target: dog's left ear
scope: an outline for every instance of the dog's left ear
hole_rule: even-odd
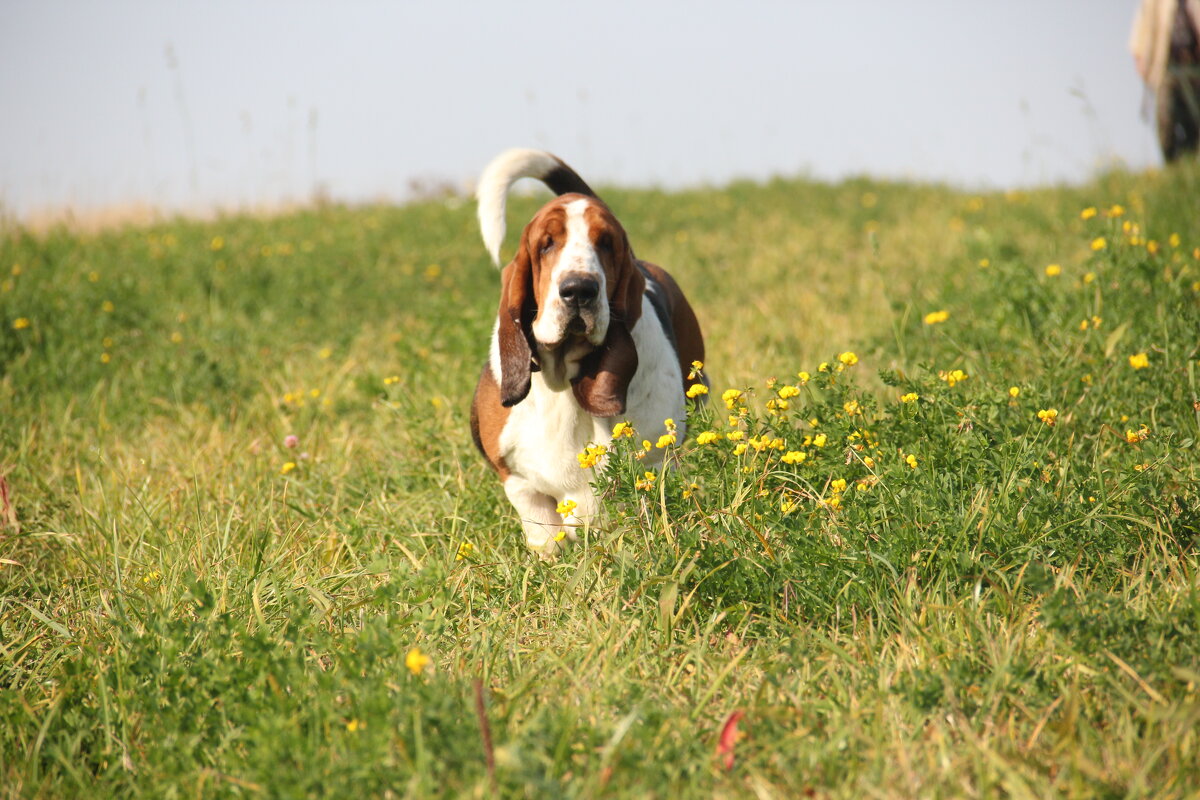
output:
[[[627,241],[623,233],[614,245],[614,256],[618,259],[618,278],[610,301],[610,322],[604,343],[581,361],[579,374],[573,381],[573,392],[581,407],[594,416],[611,417],[625,414],[628,388],[638,368],[638,355],[631,331],[641,315],[645,279],[635,263]]]

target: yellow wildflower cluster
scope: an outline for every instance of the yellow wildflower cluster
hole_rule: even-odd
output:
[[[1096,216],[1098,212],[1095,207],[1087,207],[1081,211],[1080,215],[1081,219],[1086,220],[1090,219]]]
[[[700,377],[704,366],[702,362],[698,360],[691,361],[691,369],[687,376],[688,380],[694,380]]]
[[[722,434],[714,431],[703,431],[696,438],[697,444],[702,445],[710,444],[718,441],[722,438]]]
[[[787,400],[797,396],[801,393],[797,386],[788,384],[781,387],[777,390],[777,394],[780,399]]]
[[[807,458],[807,454],[801,451],[792,450],[785,453],[780,459],[784,463],[794,465],[804,462]]]
[[[616,424],[611,432],[614,439],[627,438],[632,438],[636,432],[633,426],[628,421],[623,421]]]
[[[1058,413],[1057,409],[1052,408],[1048,409],[1043,409],[1038,411],[1037,414],[1038,419],[1048,426],[1053,427],[1056,423]]]
[[[1020,395],[1021,391],[1019,387],[1014,385],[1008,388],[1008,393],[1011,398],[1016,398]]]
[[[777,437],[772,438],[765,435],[761,437],[752,437],[747,440],[748,445],[754,448],[757,453],[767,449],[782,450],[786,447],[785,441],[781,438]]]
[[[912,469],[916,469],[918,465],[918,460],[914,454],[907,454],[903,459],[906,464]]]
[[[939,324],[945,322],[949,317],[949,312],[945,310],[941,310],[937,311],[931,312],[924,316],[924,324],[929,325]]]
[[[708,387],[700,383],[696,383],[689,387],[685,395],[690,399],[695,399],[709,393]]]
[[[556,506],[556,512],[560,515],[565,518],[571,515],[578,506],[576,501],[567,499],[561,502]]]
[[[455,560],[460,561],[468,558],[473,554],[474,546],[472,543],[464,541],[459,546],[456,553]]]
[[[918,400],[920,396],[915,392],[910,392],[900,396],[900,402],[907,404],[914,403]]]
[[[315,399],[321,397],[321,389],[314,388],[306,392],[302,390],[291,392],[286,392],[281,399],[282,405],[290,407],[302,408],[307,406],[308,399]],[[330,405],[330,401],[327,399],[321,404],[326,406]]]
[[[853,366],[858,363],[858,356],[853,352],[847,351],[838,355],[839,362],[845,366]]]
[[[31,321],[25,317],[19,317],[14,320],[12,326],[14,330],[22,330],[30,327]]]
[[[656,484],[657,476],[654,472],[645,471],[642,478],[635,482],[635,488],[646,492],[653,490]]]
[[[724,391],[722,395],[722,399],[727,409],[732,410],[736,408],[740,405],[745,405],[745,393],[736,389],[731,388]]]
[[[1141,352],[1128,357],[1128,361],[1130,366],[1135,369],[1141,369],[1148,368],[1150,365],[1148,356],[1146,352]]]
[[[1061,265],[1054,263],[1046,266],[1044,271],[1046,276],[1051,277],[1055,277],[1060,275],[1062,271]]]
[[[862,415],[862,410],[860,404],[854,400],[843,403],[843,409],[848,416]]]
[[[281,474],[286,475],[291,472],[297,468],[296,462],[288,461],[283,464],[280,471]]]
[[[655,446],[660,449],[665,448],[670,445],[676,444],[677,440],[677,432],[676,425],[673,419],[669,418],[663,421],[667,432],[659,437]]]
[[[577,459],[581,469],[586,469],[594,467],[603,457],[608,452],[608,448],[603,445],[587,445],[582,453],[577,454]]]
[[[1126,429],[1125,434],[1125,439],[1128,443],[1135,444],[1146,440],[1150,435],[1150,430],[1146,425],[1142,425],[1139,430],[1135,431]]]
[[[968,379],[969,375],[959,368],[951,371],[938,371],[938,377],[947,383],[949,387],[953,387],[958,383],[962,382]]]

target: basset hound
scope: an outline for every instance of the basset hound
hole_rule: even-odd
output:
[[[577,173],[558,158],[543,151],[516,149],[499,154],[484,170],[477,188],[478,215],[484,242],[498,268],[505,231],[506,198],[512,183],[527,176],[541,181],[559,196],[542,206],[525,228],[512,261],[502,269],[502,290],[488,360],[479,379],[472,406],[471,425],[475,443],[503,482],[504,490],[520,518],[527,544],[542,555],[553,555],[564,537],[574,538],[574,529],[598,511],[598,501],[589,483],[594,471],[582,468],[577,457],[590,444],[609,444],[615,423],[629,421],[642,438],[654,441],[665,431],[664,420],[674,420],[680,440],[685,435],[685,391],[699,377],[688,378],[692,362],[704,360],[704,343],[697,318],[674,279],[662,268],[635,258],[622,225]],[[649,467],[661,460],[663,451],[655,449],[645,458]]]

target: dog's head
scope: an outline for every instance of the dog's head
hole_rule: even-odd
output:
[[[594,416],[615,416],[625,412],[626,392],[638,364],[631,331],[640,316],[645,280],[636,264],[624,230],[608,208],[597,199],[569,193],[547,203],[526,226],[514,258],[503,270],[497,336],[502,404],[510,407],[525,398],[531,386],[531,371],[545,368],[551,388],[564,388],[568,379],[581,406]]]

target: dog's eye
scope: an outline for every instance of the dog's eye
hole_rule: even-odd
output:
[[[555,245],[555,240],[551,237],[547,237],[542,243],[540,250],[540,255],[545,255],[553,249]]]
[[[611,252],[613,248],[613,242],[612,237],[608,234],[602,234],[597,240],[596,244],[597,248],[609,252]]]

